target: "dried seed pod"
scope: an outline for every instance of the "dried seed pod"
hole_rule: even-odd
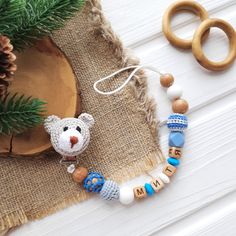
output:
[[[8,37],[1,35],[0,36],[0,80],[11,81],[15,71],[16,71],[17,67],[15,63],[14,62],[16,59],[16,57],[14,53],[12,52],[13,48],[12,43],[11,45],[10,40]],[[3,86],[4,85],[0,86],[3,87]]]

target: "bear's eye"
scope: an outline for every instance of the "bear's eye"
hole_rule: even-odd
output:
[[[64,127],[63,130],[64,131],[68,130],[68,127]]]
[[[77,125],[76,130],[79,132],[81,132],[81,128],[78,126]]]

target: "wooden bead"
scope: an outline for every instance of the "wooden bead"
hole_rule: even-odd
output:
[[[163,87],[169,87],[174,83],[174,79],[173,75],[172,75],[168,73],[164,74],[163,73],[160,77],[160,82]]]
[[[157,192],[164,187],[164,185],[163,181],[159,178],[156,178],[154,179],[150,182],[152,187],[153,188],[155,192]]]
[[[134,194],[137,199],[141,199],[146,197],[147,195],[146,191],[144,186],[138,186],[140,187],[135,187],[133,190]]]
[[[164,167],[163,172],[163,173],[167,175],[169,177],[173,176],[174,175],[176,171],[176,167],[173,166],[169,164],[168,164]]]
[[[88,170],[86,168],[82,167],[77,167],[79,168],[76,168],[72,175],[74,181],[78,183],[82,183],[85,178],[86,178],[88,174]]]
[[[178,147],[169,147],[169,157],[174,157],[172,158],[180,159],[182,154],[182,149]]]
[[[182,99],[176,99],[178,100],[174,100],[172,104],[172,109],[174,113],[179,113],[183,114],[187,112],[188,110],[188,102],[186,100]]]

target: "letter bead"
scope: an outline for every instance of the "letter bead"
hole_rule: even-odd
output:
[[[176,167],[173,166],[169,164],[168,164],[164,167],[163,172],[163,173],[169,177],[170,177],[174,175],[176,171]]]
[[[163,188],[164,186],[164,184],[160,178],[156,178],[151,181],[151,185],[155,192],[157,192]]]
[[[147,191],[146,193],[145,187],[141,186],[137,187],[136,187],[133,189],[135,197],[138,199],[141,199],[146,197],[147,195]]]
[[[182,154],[182,149],[177,147],[169,147],[169,157],[174,157],[172,158],[180,159]]]

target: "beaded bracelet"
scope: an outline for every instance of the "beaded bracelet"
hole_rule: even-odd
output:
[[[103,95],[110,95],[119,91],[125,87],[139,69],[144,68],[148,69],[160,75],[160,83],[166,90],[168,98],[172,101],[172,109],[174,113],[169,116],[167,120],[167,126],[170,131],[169,138],[169,150],[167,162],[164,167],[161,174],[160,172],[157,177],[152,178],[149,183],[144,183],[144,185],[135,187],[133,189],[129,187],[121,187],[115,182],[111,180],[106,180],[102,174],[97,172],[89,172],[86,168],[78,166],[76,169],[75,164],[71,164],[67,167],[67,171],[71,174],[74,181],[83,185],[84,189],[89,192],[99,193],[100,198],[107,200],[113,200],[118,199],[123,204],[130,204],[136,199],[141,199],[159,192],[166,184],[170,183],[170,177],[174,175],[180,163],[180,159],[182,155],[182,151],[185,141],[184,131],[188,125],[187,117],[183,114],[188,111],[188,105],[187,101],[181,98],[182,94],[182,90],[180,86],[174,84],[174,77],[170,74],[162,73],[150,66],[129,66],[95,82],[94,87],[95,91]],[[133,69],[130,75],[121,86],[112,91],[106,92],[102,91],[97,88],[98,84],[106,80],[108,80],[117,74],[128,69]],[[83,119],[89,119],[84,115]]]

